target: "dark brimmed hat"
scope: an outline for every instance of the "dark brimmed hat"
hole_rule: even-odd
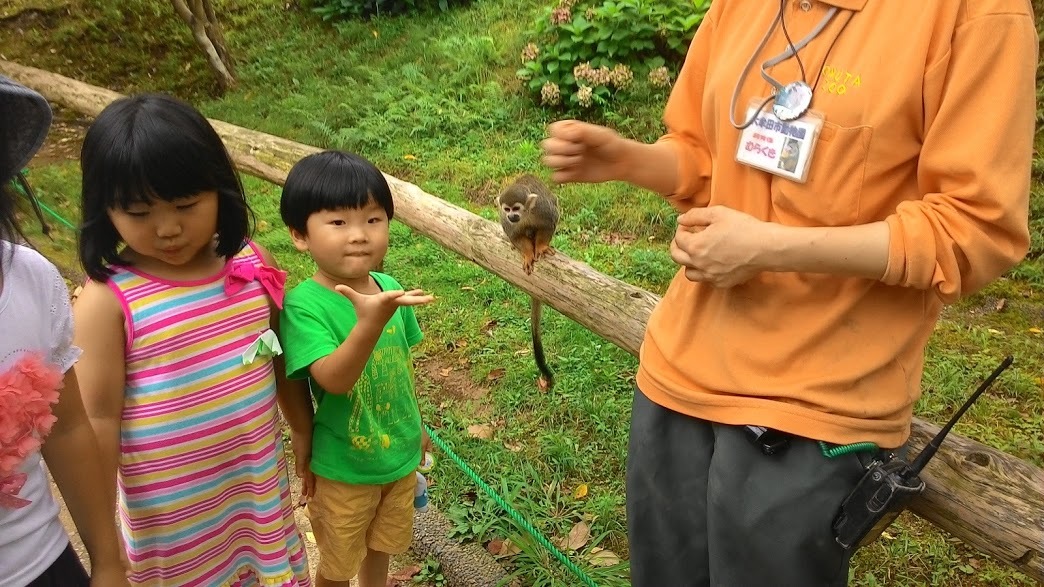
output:
[[[45,98],[38,93],[0,74],[0,182],[5,182],[19,172],[32,158],[44,141],[52,119],[52,111]]]

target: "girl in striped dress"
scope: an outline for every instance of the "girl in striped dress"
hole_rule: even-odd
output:
[[[103,110],[87,132],[81,154],[83,182],[81,261],[90,278],[75,305],[76,343],[84,351],[77,369],[88,413],[98,435],[112,499],[117,496],[123,536],[135,586],[310,586],[305,549],[295,522],[276,408],[277,400],[287,420],[300,467],[306,466],[310,451],[311,406],[307,389],[285,380],[272,320],[282,301],[284,277],[267,252],[248,240],[251,216],[239,179],[219,137],[203,116],[187,104],[162,95],[143,95],[117,100]]]

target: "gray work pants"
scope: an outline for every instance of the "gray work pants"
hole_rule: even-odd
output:
[[[742,427],[708,422],[665,409],[636,391],[633,405],[627,467],[627,504],[632,586],[639,587],[834,587],[847,585],[850,554],[835,542],[831,524],[841,503],[862,476],[873,453],[866,452],[830,458],[825,457],[816,441],[793,437],[786,451],[767,457],[751,442]]]

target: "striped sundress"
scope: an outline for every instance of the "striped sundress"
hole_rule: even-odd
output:
[[[248,364],[243,354],[270,325],[269,295],[281,303],[283,275],[265,265],[252,246],[245,246],[215,277],[191,282],[174,282],[147,275],[129,267],[116,267],[108,283],[123,305],[127,328],[125,401],[122,416],[119,474],[120,516],[132,570],[132,584],[164,586],[309,586],[310,582],[305,550],[295,522],[277,414],[273,361],[263,355]]]

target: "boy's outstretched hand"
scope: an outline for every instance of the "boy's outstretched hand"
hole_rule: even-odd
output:
[[[428,304],[434,300],[434,295],[425,294],[423,290],[417,289],[406,291],[400,290],[384,291],[374,294],[367,294],[361,293],[346,285],[336,285],[335,290],[346,298],[353,304],[357,316],[360,322],[367,321],[377,322],[383,327],[400,306],[414,306]]]
[[[343,284],[337,284],[334,289],[353,306],[357,319],[346,338],[333,352],[313,362],[309,368],[309,372],[315,382],[327,392],[338,394],[349,394],[361,375],[388,322],[399,308],[427,304],[434,301],[434,296],[424,293],[421,289],[407,290],[379,291],[373,294],[363,293]]]

